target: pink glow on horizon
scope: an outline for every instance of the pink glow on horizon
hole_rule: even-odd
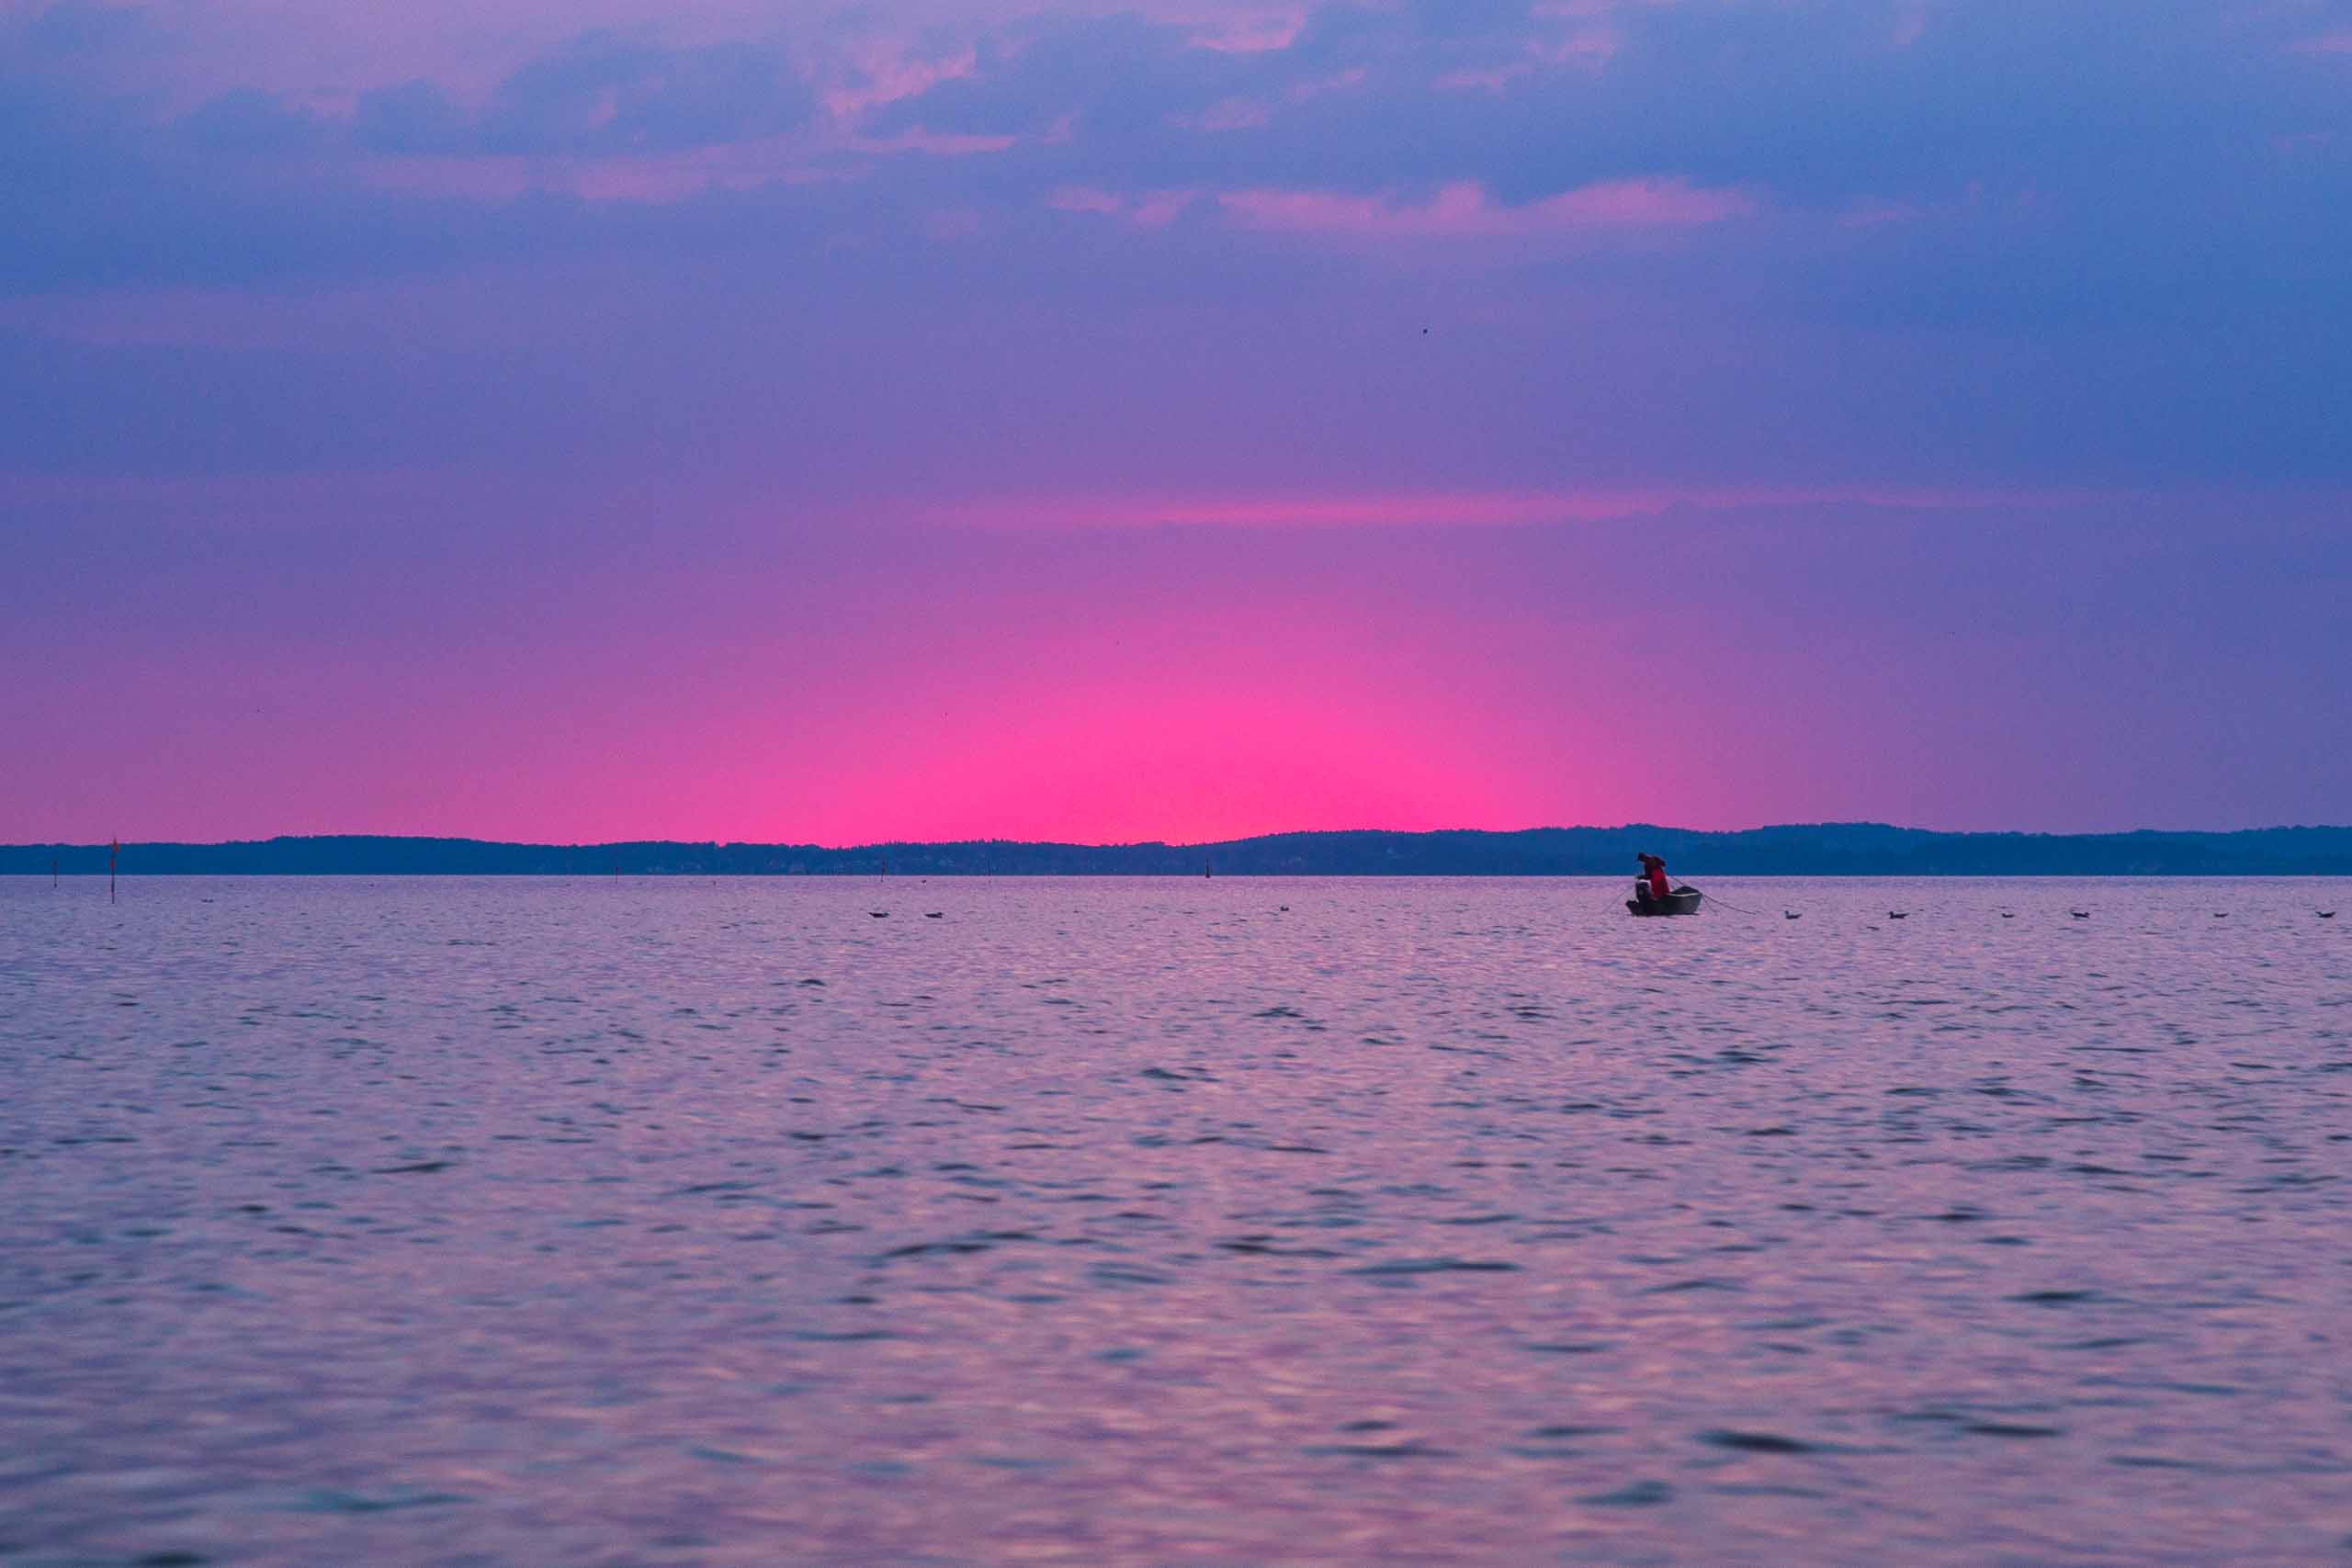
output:
[[[1215,840],[1302,828],[1514,825],[1546,801],[1577,797],[1574,778],[1536,778],[1465,710],[1462,681],[1498,657],[1493,639],[1520,637],[1508,624],[1400,625],[1369,605],[1252,599],[1195,607],[1095,607],[1069,627],[1046,621],[1010,637],[998,621],[898,626],[866,647],[842,626],[776,630],[759,593],[735,604],[715,588],[684,590],[706,620],[699,641],[681,648],[647,626],[605,648],[577,642],[561,666],[512,666],[492,649],[430,649],[393,673],[368,651],[336,649],[296,663],[230,630],[208,650],[207,667],[137,680],[101,665],[90,676],[128,692],[91,729],[119,759],[99,780],[41,790],[39,823],[2,789],[20,837],[119,831],[131,837],[209,839],[311,831],[439,832],[534,840],[586,841],[646,837],[848,844],[899,839]],[[191,754],[243,758],[234,773],[198,782],[185,772]],[[203,694],[227,683],[241,693],[234,707],[203,711]],[[582,600],[554,617],[613,620]],[[656,602],[633,613],[669,626],[658,583]],[[129,814],[136,825],[87,826]]]
[[[352,9],[304,0],[0,0],[0,93],[28,207],[0,260],[0,839],[375,830],[571,838],[1210,837],[1277,829],[1665,818],[1709,827],[1840,817],[2029,828],[2312,819],[2352,799],[2352,708],[2340,653],[2352,331],[2329,288],[2352,249],[2352,15],[2340,0],[2118,7],[2096,28],[2044,6],[1655,0],[901,0],[778,6],[770,0],[421,0]],[[2068,113],[2018,121],[2018,97],[2075,84]]]
[[[1150,682],[1044,682],[981,716],[955,721],[924,750],[939,761],[934,773],[887,764],[858,775],[852,790],[887,820],[921,824],[923,837],[1074,838],[1092,841],[1204,841],[1324,823],[1434,828],[1495,788],[1466,758],[1434,752],[1419,741],[1430,731],[1415,707],[1333,667],[1251,682],[1202,681],[1170,673]],[[956,785],[944,795],[932,781],[947,777]]]
[[[148,513],[197,488],[235,530],[107,565],[96,611],[57,620],[46,655],[64,675],[12,714],[13,732],[43,737],[0,776],[0,840],[216,839],[289,832],[449,833],[548,842],[653,838],[855,844],[894,839],[1212,840],[1305,828],[1493,828],[1654,819],[1701,827],[1886,818],[1941,828],[2228,824],[2211,806],[2141,805],[2147,710],[2118,675],[2240,658],[2274,633],[2226,604],[2170,642],[2109,636],[2099,576],[2009,582],[1997,570],[1939,580],[1917,544],[1976,528],[1880,516],[1822,531],[1692,513],[1627,526],[1433,533],[1375,525],[1335,549],[1306,531],[1259,525],[1296,505],[1195,504],[1192,515],[1230,527],[1086,534],[903,528],[844,554],[822,533],[745,534],[677,552],[653,536],[551,530],[548,549],[489,549],[469,530],[333,567],[334,536],[373,517],[430,516],[442,487],[409,474],[382,479],[110,481],[112,499]],[[1497,492],[1456,506],[1458,519],[1513,521],[1529,492]],[[1335,526],[1412,514],[1375,497],[1313,513]],[[2289,622],[2324,621],[2325,581],[2285,597]],[[485,510],[520,516],[546,504],[540,487],[520,482]],[[2196,753],[2225,803],[2240,750]],[[250,563],[309,558],[292,576],[254,582]],[[2079,626],[2059,654],[2036,648],[2033,628]],[[1636,766],[1646,747],[1671,744],[1675,767]],[[174,612],[239,596],[240,613]],[[1656,635],[1662,605],[1683,616],[1668,639]]]

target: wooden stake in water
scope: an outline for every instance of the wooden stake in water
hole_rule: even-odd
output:
[[[109,863],[109,901],[111,905],[116,902],[116,870],[119,849],[119,842],[118,839],[110,841]]]

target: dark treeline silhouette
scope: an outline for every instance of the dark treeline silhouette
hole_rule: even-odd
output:
[[[2279,828],[2230,832],[2139,832],[2095,835],[1938,832],[1868,824],[1826,824],[1715,832],[1647,826],[1487,831],[1330,831],[1268,835],[1212,844],[1097,846],[997,840],[882,844],[840,849],[796,845],[650,841],[560,847],[448,839],[361,836],[290,837],[216,844],[124,843],[119,861],[123,874],[785,875],[788,874],[1006,875],[1200,875],[1205,858],[1219,875],[1630,875],[1637,850],[1662,854],[1677,874],[1897,875],[1917,874],[2191,875],[2352,874],[2352,827]],[[104,874],[107,845],[0,845],[0,874]]]

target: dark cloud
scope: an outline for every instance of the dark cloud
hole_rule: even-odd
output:
[[[753,140],[797,130],[808,124],[816,104],[813,91],[783,49],[752,42],[679,50],[601,30],[582,35],[510,73],[479,112],[468,112],[435,84],[418,79],[362,95],[350,130],[356,145],[371,152],[400,155],[596,155],[673,152]]]
[[[1184,31],[1127,18],[1023,24],[983,40],[977,72],[888,107],[878,127],[1030,135],[1069,122],[1075,134],[1000,161],[979,179],[1078,180],[1129,190],[1256,186],[1420,197],[1451,181],[1477,181],[1506,204],[1532,201],[1595,182],[1670,175],[1759,191],[1784,222],[1742,233],[1736,263],[1716,251],[1653,272],[1660,283],[1776,298],[1793,310],[1912,329],[2031,332],[2229,319],[2269,340],[2341,342],[2349,290],[2331,285],[2352,242],[2352,66],[2294,48],[2315,26],[2312,12],[2218,7],[2200,0],[2094,0],[2064,7],[2011,0],[1908,9],[1876,0],[1801,6],[1627,6],[1574,23],[1504,4],[1457,10],[1319,8],[1290,49],[1236,56],[1192,47]],[[1201,130],[1207,108],[1235,101],[1255,107],[1250,129],[1220,134]],[[1598,53],[1580,57],[1566,47],[1585,23],[1607,28]],[[1442,85],[1464,70],[1490,73],[1490,88]]]
[[[586,34],[522,67],[503,81],[477,128],[483,150],[521,152],[666,152],[723,144],[790,131],[807,123],[814,107],[813,93],[781,50],[750,42],[677,50],[602,30]]]
[[[2007,0],[1930,8],[1915,37],[1887,0],[1837,0],[1813,6],[1631,5],[1582,19],[1531,16],[1523,5],[1318,8],[1291,48],[1241,55],[1193,47],[1189,32],[1129,17],[1018,23],[982,38],[975,72],[887,107],[877,129],[1032,134],[1076,114],[1092,141],[1072,157],[1131,158],[1146,181],[1205,175],[1357,189],[1472,177],[1521,198],[1631,173],[1669,170],[1709,183],[1758,183],[1796,200],[1829,206],[1860,197],[1952,197],[1971,184],[2105,186],[2119,179],[2209,182],[2265,157],[2272,135],[2352,133],[2352,106],[2338,71],[2290,49],[2308,23],[2253,22],[2188,0],[2093,0],[2065,7]],[[1234,97],[1258,99],[1268,119],[1261,135],[1206,137],[1196,130],[1202,110]],[[1440,85],[1460,71],[1510,72],[1487,90]],[[1582,26],[1600,29],[1589,55],[1571,49]],[[1356,73],[1350,90],[1326,91],[1338,73]]]
[[[142,7],[101,3],[97,0],[60,0],[32,14],[19,30],[16,41],[23,58],[86,64],[94,61],[145,49],[156,42],[157,30],[151,14]]]
[[[293,108],[269,94],[250,88],[234,90],[210,100],[177,122],[188,144],[204,152],[233,155],[273,155],[316,150],[330,141],[330,130],[315,116]]]
[[[454,154],[467,147],[471,130],[470,118],[441,89],[428,81],[413,80],[363,94],[356,106],[352,127],[353,139],[364,150],[393,155]]]
[[[70,7],[0,39],[0,288],[27,293],[167,285],[260,290],[496,267],[549,275],[617,260],[657,296],[714,265],[741,285],[727,327],[684,306],[655,328],[695,348],[632,369],[649,389],[697,387],[696,354],[723,359],[742,344],[741,304],[783,290],[839,364],[880,343],[892,358],[820,446],[936,394],[938,420],[980,435],[893,457],[900,471],[985,462],[1054,422],[1086,426],[1091,451],[1174,462],[1102,414],[1120,353],[1134,357],[1182,446],[1327,455],[1334,472],[1437,461],[1378,435],[1415,414],[1453,460],[1550,481],[1566,460],[1656,469],[1704,451],[1732,471],[1871,465],[1876,478],[1995,470],[2040,482],[2247,475],[2330,482],[2352,476],[2352,412],[2333,391],[2352,366],[2352,100],[2345,61],[2294,51],[2310,21],[2165,0],[2054,7],[2008,0],[1930,7],[1915,36],[1894,5],[1832,0],[1811,6],[1627,5],[1598,17],[1538,15],[1525,6],[1318,7],[1285,49],[1201,48],[1197,30],[1135,17],[1033,18],[970,38],[973,70],[873,109],[854,128],[870,142],[907,131],[1015,138],[1000,155],[882,157],[826,142],[807,81],[876,80],[868,69],[763,41],[675,48],[638,33],[583,33],[464,101],[427,79],[371,91],[342,119],[244,89],[177,116],[56,69],[61,40],[151,47]],[[1601,181],[1673,178],[1755,193],[1756,219],[1543,250],[1242,231],[1215,193],[1263,186],[1419,201],[1459,181],[1519,205]],[[600,201],[547,193],[493,198],[388,187],[387,159],[505,157],[571,165],[722,147],[798,131],[822,180]],[[300,429],[343,456],[401,438],[369,429],[332,378],[247,358],[220,367],[262,408],[279,387],[286,415],[157,445],[188,461],[291,461],[311,447],[267,441]],[[115,355],[17,345],[11,386],[71,385],[76,428],[22,426],[10,460],[106,463],[108,401],[178,378]],[[583,350],[554,350],[496,376],[456,358],[445,380],[352,378],[398,409],[458,406],[469,384],[577,409]],[[1379,322],[1483,314],[1477,352],[1442,382],[1476,419],[1431,402],[1430,363],[1386,363]],[[629,421],[603,404],[546,439],[624,444]],[[1050,197],[1076,186],[1130,200],[1112,215],[1049,209]],[[1131,223],[1136,196],[1201,192],[1158,228]],[[928,365],[933,343],[967,344],[970,363]],[[1028,321],[1045,348],[993,335],[1001,321]],[[962,47],[933,32],[910,47],[934,62]],[[752,369],[737,405],[775,412]],[[1606,50],[1568,52],[1584,27],[1607,27]],[[1458,71],[1489,73],[1489,86],[1442,85]]]
[[[888,106],[871,118],[875,130],[885,134],[916,129],[948,134],[1015,135],[1039,133],[1070,117],[1081,118],[1090,132],[1116,134],[1123,141],[1149,136],[1168,114],[1199,107],[1250,83],[1248,57],[1191,48],[1184,31],[1128,15],[1095,19],[1054,19],[1004,28],[981,39],[975,70]]]
[[[1525,0],[1408,0],[1402,12],[1415,33],[1427,39],[1458,40],[1502,37],[1515,41],[1528,28],[1533,7]]]

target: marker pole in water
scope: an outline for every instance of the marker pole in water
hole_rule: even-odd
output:
[[[116,902],[116,869],[119,850],[119,839],[110,841],[109,861],[109,901],[111,905]]]

